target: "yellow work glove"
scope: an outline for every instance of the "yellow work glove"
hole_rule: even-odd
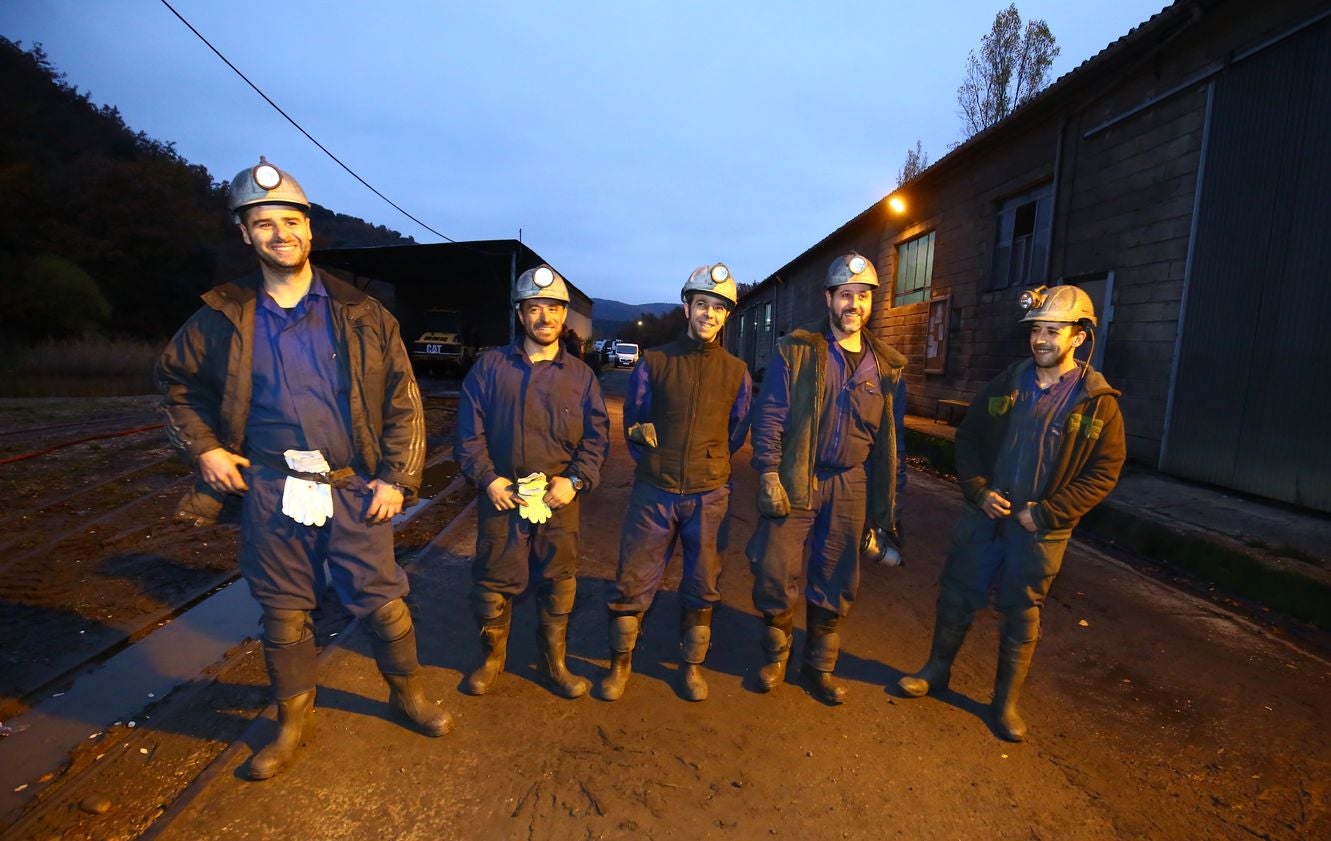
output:
[[[547,478],[544,473],[537,472],[517,480],[517,491],[520,498],[525,504],[519,506],[519,515],[533,524],[542,524],[548,520],[553,513],[543,499],[548,489]]]

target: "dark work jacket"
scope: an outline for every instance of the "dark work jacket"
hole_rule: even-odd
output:
[[[1116,484],[1126,456],[1124,423],[1116,398],[1121,393],[1111,387],[1100,373],[1086,365],[1078,393],[1069,399],[1072,405],[1064,420],[1062,451],[1051,466],[1048,480],[1031,514],[1039,530],[1070,532],[1084,515],[1109,494]],[[967,500],[978,506],[988,490],[1001,449],[1007,439],[1009,420],[1023,374],[1034,363],[1028,359],[1010,366],[976,395],[956,433],[955,452],[959,484]]]
[[[632,375],[624,409],[625,434],[636,423],[651,422],[655,428],[659,446],[652,448],[629,440],[630,451],[637,462],[635,478],[667,492],[683,494],[701,493],[721,487],[730,479],[732,453],[742,446],[748,430],[752,385],[746,366],[717,342],[704,343],[685,335],[670,343],[644,351]]]
[[[586,364],[561,347],[553,360],[532,365],[525,351],[521,336],[513,344],[479,354],[460,390],[453,454],[464,476],[483,491],[499,477],[515,480],[535,471],[550,477],[574,473],[584,481],[588,490],[599,484],[601,468],[609,449],[609,422],[598,381]]]
[[[422,399],[395,319],[375,298],[315,268],[329,296],[335,343],[342,375],[348,383],[354,459],[351,466],[364,475],[402,486],[409,504],[420,487],[426,450]],[[165,397],[162,406],[171,443],[192,462],[205,452],[220,447],[237,454],[244,453],[246,428],[251,399],[255,309],[263,278],[258,272],[245,278],[217,286],[202,296],[204,304],[171,339],[157,364],[156,377]],[[224,504],[240,497],[217,493],[200,479],[178,506],[177,516],[201,524],[219,520]]]
[[[770,365],[753,413],[753,467],[760,472],[777,471],[793,508],[811,510],[819,480],[816,474],[825,377],[828,361],[827,318],[796,329],[780,340],[777,349],[780,364]],[[879,388],[885,406],[867,465],[869,497],[867,512],[870,522],[890,531],[895,531],[898,476],[897,417],[895,402],[906,358],[867,329],[860,334],[868,351],[873,353],[881,380]]]

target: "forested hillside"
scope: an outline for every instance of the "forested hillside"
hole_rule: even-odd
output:
[[[253,269],[252,255],[243,247],[226,210],[224,181],[235,173],[212,174],[178,154],[171,144],[132,130],[113,106],[96,106],[51,65],[39,45],[28,50],[0,36],[0,210],[0,346],[26,345],[44,339],[93,334],[159,339],[169,335],[198,304],[198,294],[215,283]],[[385,245],[413,242],[394,231],[316,206],[312,214],[316,247]]]

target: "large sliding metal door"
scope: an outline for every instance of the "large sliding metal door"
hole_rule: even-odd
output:
[[[1167,434],[1160,467],[1169,473],[1331,512],[1331,19],[1324,20],[1235,64],[1214,79],[1204,168]]]

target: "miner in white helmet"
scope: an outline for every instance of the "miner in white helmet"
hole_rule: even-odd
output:
[[[463,475],[478,488],[476,550],[472,566],[471,602],[479,631],[483,659],[463,680],[462,690],[478,696],[490,692],[505,667],[513,599],[526,591],[531,577],[536,577],[538,621],[538,669],[549,687],[559,696],[573,700],[586,694],[591,682],[566,669],[566,638],[577,587],[581,496],[597,485],[609,445],[608,417],[597,378],[585,363],[567,350],[562,339],[570,296],[566,281],[548,264],[524,271],[512,294],[522,332],[511,345],[479,354],[461,387],[453,453]]]
[[[1112,491],[1125,459],[1125,432],[1116,392],[1091,365],[1075,360],[1074,351],[1092,337],[1097,318],[1087,293],[1071,285],[1032,289],[1021,296],[1031,357],[1009,367],[975,396],[956,435],[955,448],[958,482],[968,504],[955,529],[940,580],[933,639],[928,661],[918,673],[899,679],[900,690],[909,697],[940,693],[947,689],[953,663],[977,610],[987,603],[990,588],[996,589],[996,606],[1002,615],[997,670],[991,711],[994,733],[1008,741],[1023,742],[1028,729],[1016,706],[1040,635],[1041,608],[1058,573],[1070,534],[1081,518]]]
[[[395,560],[391,520],[418,491],[426,451],[422,402],[396,322],[377,300],[311,265],[310,203],[294,177],[263,159],[238,173],[229,187],[229,206],[244,242],[255,250],[260,269],[254,275],[216,287],[203,296],[204,304],[174,336],[159,361],[157,376],[165,391],[164,410],[170,439],[196,467],[200,480],[179,506],[178,516],[200,525],[238,507],[241,527],[240,570],[262,611],[264,654],[278,709],[278,735],[253,756],[247,772],[252,779],[270,778],[287,766],[310,731],[315,697],[317,656],[310,615],[323,591],[325,562],[341,602],[370,628],[376,661],[389,686],[390,707],[426,735],[441,736],[452,728],[452,718],[428,698],[421,682],[412,617],[404,601],[409,582]]]
[[[753,467],[760,473],[758,509],[762,516],[748,550],[754,574],[753,601],[765,621],[763,644],[766,660],[758,675],[759,689],[770,692],[783,682],[793,634],[793,621],[803,578],[807,635],[800,675],[813,696],[826,704],[843,704],[847,690],[831,678],[839,653],[842,621],[849,615],[858,590],[862,542],[866,523],[884,536],[898,534],[897,491],[903,476],[900,447],[904,417],[904,357],[866,329],[878,280],[874,265],[865,257],[853,252],[834,259],[825,277],[826,316],[789,333],[778,343],[752,414]]]
[[[724,264],[719,263],[695,269],[680,290],[686,317],[686,333],[670,343],[644,351],[631,374],[623,412],[626,440],[636,464],[635,479],[623,528],[616,581],[608,597],[612,666],[599,685],[598,695],[606,701],[621,698],[631,672],[631,662],[643,615],[652,604],[677,541],[681,543],[679,695],[689,701],[702,701],[709,691],[701,667],[710,646],[712,611],[720,599],[721,550],[718,545],[719,532],[729,510],[731,457],[747,437],[752,386],[746,365],[720,345],[721,330],[737,300],[737,285]]]

